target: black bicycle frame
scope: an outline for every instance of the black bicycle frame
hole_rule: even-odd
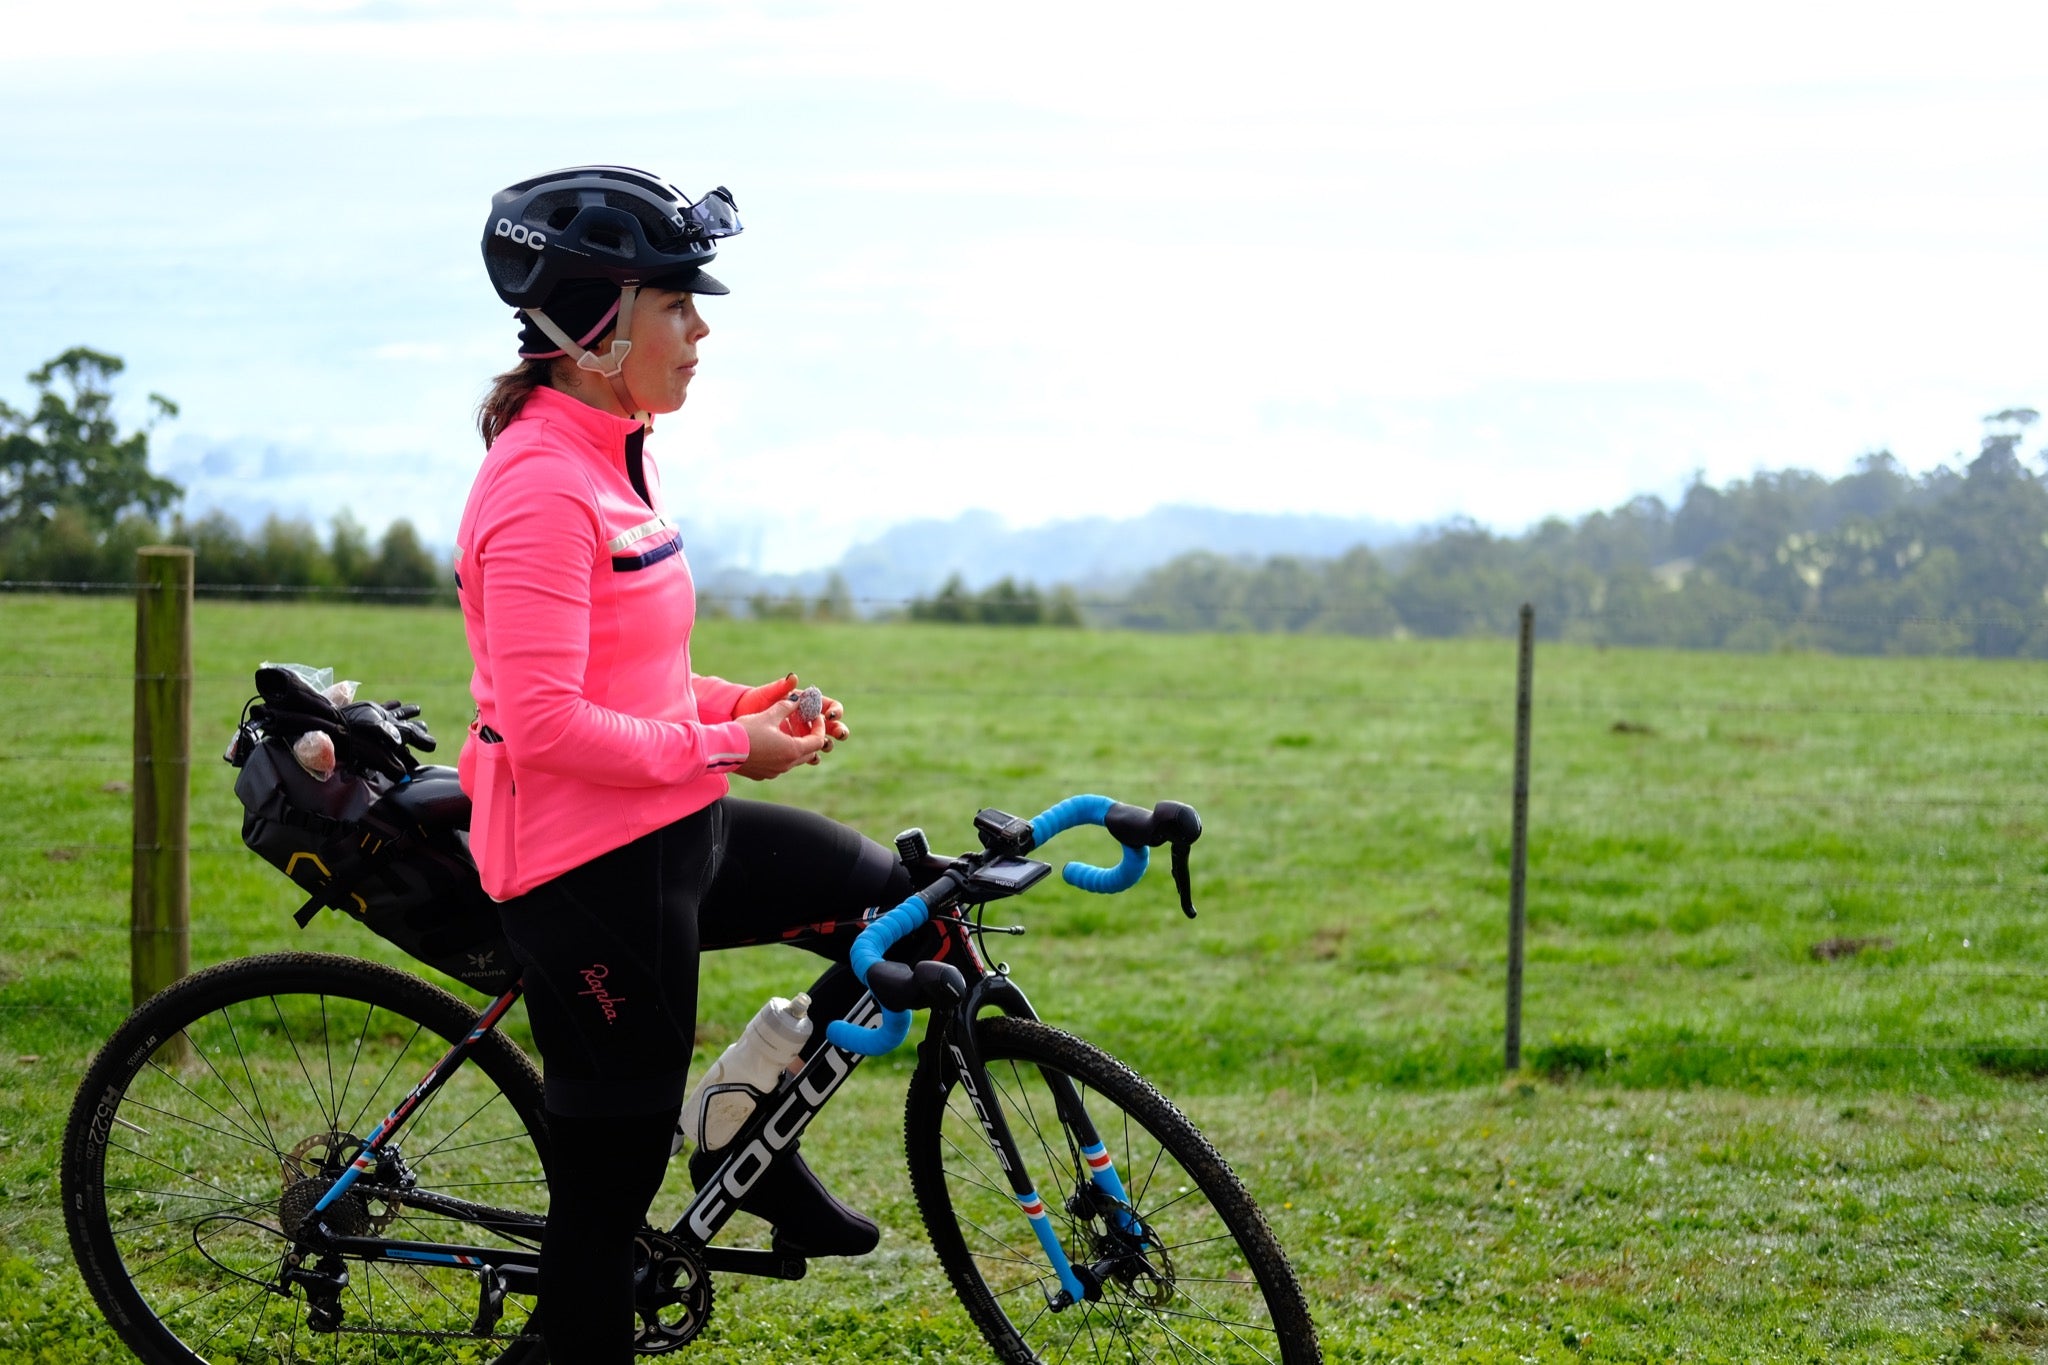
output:
[[[730,1142],[727,1154],[671,1228],[668,1235],[698,1250],[708,1269],[793,1280],[805,1276],[806,1260],[769,1251],[708,1246],[763,1174],[789,1149],[864,1058],[827,1042],[776,1095],[772,1104],[759,1104]],[[322,1220],[323,1213],[373,1169],[399,1129],[439,1090],[519,998],[523,987],[517,984],[486,1007],[471,1030],[445,1053],[364,1141],[362,1149],[298,1228],[285,1231],[320,1251],[371,1261],[442,1265],[476,1270],[501,1298],[506,1290],[530,1294],[537,1290],[539,1253],[521,1249],[337,1235]],[[985,1009],[1028,1020],[1038,1019],[1023,991],[1004,974],[979,970],[965,997],[956,1004],[935,1003],[911,1084],[934,1083],[926,1069],[951,1065],[1023,1210],[1060,1276],[1064,1293],[1051,1301],[1055,1311],[1093,1294],[1094,1288],[1070,1266],[993,1091],[974,1038],[974,1022]],[[1124,1191],[1106,1157],[1097,1162],[1103,1145],[1070,1079],[1056,1073],[1046,1076],[1062,1121],[1081,1144],[1095,1183],[1125,1207]],[[512,1236],[539,1238],[544,1219],[436,1196],[435,1203],[452,1215]],[[855,1026],[867,1026],[881,1011],[872,994],[863,994],[846,1016]]]

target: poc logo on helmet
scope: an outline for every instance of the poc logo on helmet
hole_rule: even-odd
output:
[[[515,224],[505,218],[500,218],[495,225],[494,236],[507,237],[516,244],[528,245],[537,250],[543,249],[546,245],[546,238],[543,232],[530,230],[522,224]]]

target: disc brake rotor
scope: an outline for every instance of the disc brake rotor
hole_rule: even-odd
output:
[[[1108,1279],[1121,1286],[1134,1301],[1151,1308],[1165,1307],[1176,1295],[1176,1272],[1161,1239],[1149,1225],[1140,1220],[1128,1204],[1118,1204],[1103,1213],[1091,1232],[1097,1253],[1108,1264]],[[1135,1226],[1125,1229],[1115,1225],[1126,1218]]]
[[[295,1232],[360,1151],[361,1143],[351,1135],[331,1132],[309,1135],[284,1154],[281,1161],[283,1185],[279,1206],[281,1225],[288,1234]],[[323,1215],[330,1229],[342,1236],[381,1235],[402,1211],[402,1204],[384,1198],[370,1199],[351,1189],[330,1205]]]

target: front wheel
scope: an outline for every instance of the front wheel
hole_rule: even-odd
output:
[[[144,1004],[123,1024],[88,1068],[64,1137],[62,1187],[69,1236],[85,1283],[126,1344],[149,1365],[247,1365],[315,1360],[342,1365],[435,1361],[534,1365],[541,1343],[525,1333],[531,1300],[506,1301],[501,1322],[479,1323],[480,1271],[449,1256],[417,1263],[309,1255],[292,1233],[357,1152],[359,1141],[477,1021],[477,1011],[420,979],[378,964],[314,954],[281,954],[226,963],[187,977]],[[532,1250],[546,1206],[544,1125],[539,1077],[522,1052],[496,1031],[408,1118],[382,1162],[326,1215],[344,1235],[472,1247]],[[535,1220],[491,1231],[460,1215],[478,1205]]]
[[[971,1319],[1004,1362],[1269,1362],[1315,1365],[1322,1356],[1294,1271],[1248,1191],[1193,1124],[1144,1080],[1098,1048],[1037,1021],[990,1017],[974,1025],[991,1092],[982,1097],[999,1105],[1070,1260],[1094,1285],[1087,1300],[1054,1309],[1060,1283],[1024,1217],[955,1066],[926,1062],[912,1085],[906,1109],[906,1143],[912,1185],[933,1247]],[[1126,1187],[1127,1202],[1118,1205],[1101,1194],[1071,1117],[1077,1098]]]

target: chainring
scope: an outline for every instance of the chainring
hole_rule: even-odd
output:
[[[635,1310],[639,1320],[634,1339],[636,1354],[657,1355],[679,1350],[698,1335],[708,1321],[713,1306],[713,1288],[709,1271],[698,1249],[664,1233],[644,1228],[635,1239]]]

